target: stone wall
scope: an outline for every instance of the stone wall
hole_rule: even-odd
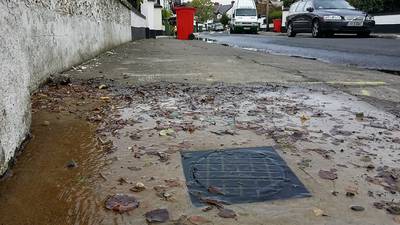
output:
[[[8,166],[8,161],[12,158],[29,131],[30,121],[30,93],[52,74],[58,73],[95,56],[101,52],[131,40],[130,10],[118,0],[0,0],[0,7],[0,136],[0,175],[4,173]]]

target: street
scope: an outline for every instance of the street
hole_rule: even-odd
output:
[[[283,35],[265,35],[261,33],[258,35],[217,33],[206,33],[200,33],[200,38],[204,38],[237,47],[244,48],[249,48],[269,53],[301,57],[320,60],[326,62],[379,70],[400,71],[400,39],[378,38],[358,38],[353,35],[337,35],[332,38],[320,38],[318,39],[312,38],[310,34],[300,34],[294,38],[290,38]]]

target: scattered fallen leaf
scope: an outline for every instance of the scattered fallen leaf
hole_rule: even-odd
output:
[[[207,212],[213,209],[215,207],[211,206],[206,206],[208,207],[204,207],[202,210],[203,212]]]
[[[78,167],[78,165],[75,160],[71,160],[67,162],[66,167],[71,169],[74,168]]]
[[[153,189],[157,192],[163,192],[167,191],[167,186],[161,185],[156,185],[158,186],[154,186]]]
[[[309,117],[304,114],[300,117],[300,119],[302,124],[306,122],[306,121],[310,119]]]
[[[145,185],[143,183],[139,182],[135,184],[135,186],[130,189],[131,191],[136,192],[140,192],[146,189]]]
[[[111,98],[107,96],[104,96],[100,97],[100,100],[107,101],[111,100],[109,99]]]
[[[172,193],[168,192],[159,192],[155,194],[163,199],[161,200],[169,201],[173,200],[173,196]]]
[[[109,196],[105,202],[105,208],[111,210],[121,213],[129,211],[135,209],[139,207],[139,202],[134,196],[122,194],[116,194],[112,196]]]
[[[320,170],[318,174],[319,174],[320,178],[330,180],[334,180],[338,178],[337,173],[336,175],[336,170],[334,169],[332,169],[329,171]]]
[[[208,190],[208,192],[215,194],[225,195],[221,190],[220,188],[213,186],[209,186],[207,190]]]
[[[126,167],[130,170],[135,171],[139,171],[142,169],[138,167],[133,167],[135,166],[131,167]]]
[[[195,215],[189,216],[183,215],[173,224],[178,225],[200,225],[204,224],[211,223],[211,221],[204,217]]]
[[[363,120],[364,118],[364,113],[362,112],[357,112],[356,114],[356,118],[360,120]]]
[[[121,185],[127,183],[129,183],[127,179],[123,177],[120,177],[118,180],[119,184]]]
[[[365,162],[371,162],[371,158],[368,156],[362,156],[360,159],[360,161]]]
[[[100,89],[106,89],[107,87],[107,85],[103,84],[98,87]]]
[[[204,224],[212,222],[206,218],[201,216],[193,215],[194,216],[190,216],[188,219],[188,221],[195,225],[199,225]]]
[[[223,218],[235,218],[237,216],[235,212],[233,210],[225,208],[223,208],[219,210],[218,216],[222,217]]]
[[[388,213],[395,215],[400,215],[400,207],[398,206],[390,205],[392,206],[390,206],[386,209]]]
[[[325,214],[325,212],[321,209],[315,207],[314,206],[313,211],[315,215],[315,216],[319,217],[320,216],[327,216],[327,214]]]
[[[167,186],[170,187],[180,187],[181,185],[180,181],[177,179],[166,179],[168,180],[164,180]]]
[[[358,189],[357,187],[349,186],[345,189],[346,193],[346,196],[349,197],[354,197],[357,193],[358,195]]]
[[[168,221],[170,218],[169,213],[167,209],[156,209],[145,213],[145,215],[147,222],[151,223],[158,222],[160,223]]]
[[[395,223],[400,224],[400,216],[397,216],[393,218],[394,222],[397,222]]]
[[[218,208],[223,208],[223,204],[224,202],[222,201],[210,198],[201,197],[200,200],[200,201],[210,205],[216,206]]]
[[[354,205],[350,207],[353,211],[363,211],[366,209],[364,207],[356,205]]]
[[[169,128],[167,129],[161,130],[159,133],[160,136],[175,136],[175,131],[173,129]]]

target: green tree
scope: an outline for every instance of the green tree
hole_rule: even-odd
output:
[[[355,7],[362,10],[369,12],[382,12],[384,9],[384,4],[385,0],[349,0],[349,3],[353,5]]]
[[[188,4],[196,9],[196,15],[198,19],[198,23],[199,22],[203,23],[210,19],[212,19],[214,7],[213,9],[213,2],[210,0],[194,0]]]
[[[271,21],[275,19],[282,19],[282,11],[280,10],[273,10],[268,14],[268,18],[269,20],[267,21]]]
[[[170,24],[169,19],[173,15],[172,11],[166,9],[162,9],[162,22],[165,27],[165,34],[168,35],[173,35],[173,26]]]
[[[283,0],[283,3],[284,7],[290,7],[290,5],[294,3],[296,0]]]
[[[225,28],[228,24],[230,20],[230,18],[225,14],[227,13],[224,13],[221,18],[220,21],[221,23],[224,27]]]
[[[166,9],[162,9],[162,20],[168,20],[173,14],[171,10]]]
[[[135,9],[139,10],[140,12],[140,6],[143,2],[143,0],[129,0],[129,1]]]

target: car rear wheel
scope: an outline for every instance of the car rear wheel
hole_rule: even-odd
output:
[[[295,37],[296,35],[296,33],[294,32],[292,23],[289,23],[288,25],[287,32],[287,36],[290,37]]]
[[[320,24],[318,20],[314,20],[313,22],[312,29],[312,35],[314,38],[318,38],[322,36],[321,30],[320,28]]]

